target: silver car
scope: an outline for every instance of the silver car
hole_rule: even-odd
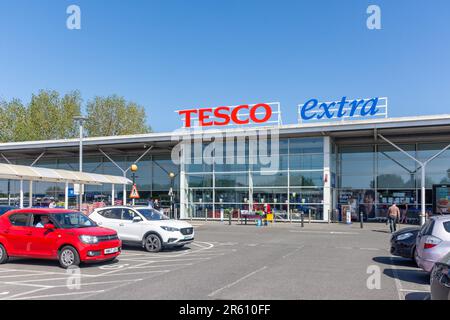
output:
[[[450,251],[443,259],[436,263],[432,271],[430,279],[431,295],[431,300],[450,300],[450,272],[449,274],[450,266]]]
[[[417,265],[427,272],[431,272],[435,263],[443,258],[447,254],[450,252],[450,215],[444,215],[440,216],[433,216],[423,225],[416,239],[416,245],[415,258]]]

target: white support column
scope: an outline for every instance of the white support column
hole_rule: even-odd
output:
[[[68,209],[68,199],[69,185],[67,181],[65,184],[65,195],[64,208],[67,209]]]
[[[331,155],[332,157],[331,148],[331,140],[329,136],[325,136],[323,139],[323,153],[324,159],[323,164],[324,162],[323,173],[324,178],[323,191],[323,221],[328,221],[329,217],[329,212],[331,209],[332,202],[331,183]]]
[[[111,186],[111,205],[114,205],[115,199],[115,186],[113,183]]]
[[[29,208],[33,207],[32,206],[33,200],[33,182],[31,179],[29,182]]]
[[[421,167],[421,210],[420,221],[421,225],[424,225],[426,221],[426,199],[425,195],[426,191],[426,163],[424,163]]]
[[[126,184],[124,184],[123,187],[123,205],[126,205],[127,201],[126,203],[127,199],[126,192],[127,192],[126,189]]]
[[[23,184],[23,180],[20,180],[20,185],[19,202],[19,207],[22,208],[23,208],[24,204],[24,199]]]

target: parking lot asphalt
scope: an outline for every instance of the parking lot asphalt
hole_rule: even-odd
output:
[[[0,266],[0,299],[308,299],[381,299],[385,300],[424,299],[429,298],[429,275],[414,266],[412,260],[391,256],[389,252],[390,235],[385,224],[366,224],[362,230],[358,224],[349,225],[335,224],[307,224],[302,228],[298,223],[279,223],[265,227],[214,222],[193,221],[196,232],[196,241],[182,249],[151,253],[146,252],[137,247],[124,247],[117,261],[108,263],[84,265],[80,268],[67,271],[58,267],[58,261],[48,261],[24,259],[13,259],[8,263]]]

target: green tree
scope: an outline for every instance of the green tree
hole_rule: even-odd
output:
[[[29,119],[29,125],[28,127],[30,140],[38,140],[61,139],[73,137],[76,131],[76,125],[73,120],[73,116],[80,114],[81,102],[81,97],[78,91],[74,91],[67,94],[61,98],[58,92],[54,91],[46,91],[42,90],[36,95],[33,94],[27,111]]]
[[[9,142],[29,140],[31,138],[30,134],[28,117],[27,116],[27,108],[23,105],[21,101],[17,99],[13,99],[12,101],[8,102],[4,101],[0,103],[0,142]]]
[[[86,129],[89,136],[105,136],[122,135],[146,133],[150,132],[151,128],[146,124],[146,118],[145,109],[141,106],[133,102],[127,101],[122,97],[116,95],[112,95],[107,97],[96,97],[86,105],[88,119],[86,123]]]

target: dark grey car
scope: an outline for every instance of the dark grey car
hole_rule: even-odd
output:
[[[438,262],[436,262],[431,273],[430,281],[431,289],[431,300],[450,300],[450,277],[449,273],[450,267],[450,251],[447,255]]]

